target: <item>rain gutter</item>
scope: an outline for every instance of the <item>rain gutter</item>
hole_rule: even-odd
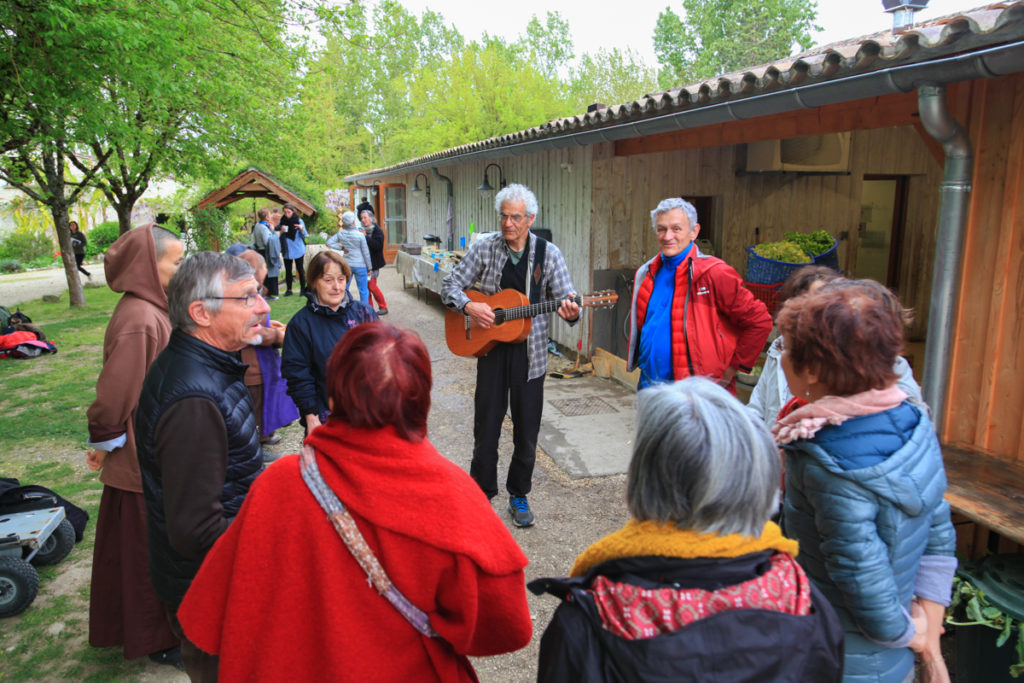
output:
[[[968,53],[920,63],[898,66],[775,91],[645,119],[562,135],[554,134],[542,139],[504,145],[445,156],[441,152],[410,163],[348,176],[346,180],[353,182],[477,161],[483,161],[566,147],[588,145],[742,120],[890,94],[911,92],[923,85],[939,85],[980,78],[993,78],[1024,70],[1024,39]]]
[[[969,208],[973,167],[973,153],[967,132],[948,112],[944,85],[920,85],[918,92],[920,119],[925,129],[945,150],[944,174],[940,187],[940,199],[923,375],[923,398],[930,408],[936,430],[941,436],[946,417],[945,404],[949,379],[954,320],[957,304],[957,289],[961,280],[963,247]]]

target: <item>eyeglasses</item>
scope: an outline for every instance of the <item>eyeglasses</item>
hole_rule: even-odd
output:
[[[244,306],[248,308],[253,307],[258,299],[262,301],[263,297],[257,293],[252,293],[245,296],[228,297],[224,296],[205,297],[206,300],[238,300],[244,302]]]
[[[525,216],[521,214],[510,214],[500,213],[499,216],[502,223],[511,220],[512,222],[517,224],[524,220]]]

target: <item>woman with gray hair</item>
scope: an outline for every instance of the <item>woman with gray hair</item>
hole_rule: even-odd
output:
[[[769,431],[723,388],[704,378],[689,378],[678,383],[660,385],[640,392],[633,455],[628,471],[627,500],[633,518],[622,529],[591,545],[578,557],[568,579],[539,579],[528,584],[535,594],[547,592],[563,599],[541,640],[538,681],[668,680],[679,681],[773,680],[778,681],[837,681],[841,679],[843,633],[834,612],[795,560],[799,546],[769,520],[777,508],[781,463]]]
[[[327,240],[327,247],[342,251],[355,279],[361,301],[372,308],[372,303],[369,299],[367,276],[372,262],[365,234],[359,226],[354,212],[346,211],[340,217],[338,232]]]

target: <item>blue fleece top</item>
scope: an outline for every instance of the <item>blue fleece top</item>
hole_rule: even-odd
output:
[[[662,267],[656,272],[654,286],[647,307],[643,326],[640,334],[638,364],[641,374],[637,389],[643,389],[656,384],[674,381],[672,358],[671,311],[674,294],[676,270],[693,247],[692,241],[687,248],[675,256],[669,257],[662,256]]]

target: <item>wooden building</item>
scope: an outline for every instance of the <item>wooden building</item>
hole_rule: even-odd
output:
[[[506,182],[523,183],[535,191],[541,206],[534,227],[550,229],[580,292],[616,286],[626,300],[633,271],[658,251],[648,212],[664,197],[682,196],[697,204],[704,237],[716,253],[744,274],[747,245],[783,238],[783,232],[825,229],[838,238],[839,267],[852,276],[870,277],[890,285],[916,313],[907,350],[919,379],[933,377],[931,389],[943,443],[970,454],[966,462],[1011,463],[994,505],[1007,508],[1006,496],[1024,495],[1024,269],[1024,1],[993,5],[935,20],[901,33],[886,32],[826,46],[798,56],[611,107],[596,105],[588,113],[351,176],[349,180],[383,192],[383,223],[391,243],[417,242],[430,232],[456,248],[472,233],[498,229],[492,193],[477,191],[482,179],[495,188]],[[949,478],[964,483],[957,509],[1019,541],[1024,535],[1024,508],[997,525],[993,510],[978,507],[983,496],[951,465]],[[600,346],[624,355],[621,308],[597,317],[584,349]],[[941,144],[934,136],[946,121],[928,121],[933,106],[965,130],[969,145]],[[948,225],[954,195],[966,200],[966,216],[955,239],[937,237],[944,219]],[[577,332],[559,322],[551,326],[554,340],[574,348]],[[944,175],[961,167],[966,152],[969,177],[956,180]]]

